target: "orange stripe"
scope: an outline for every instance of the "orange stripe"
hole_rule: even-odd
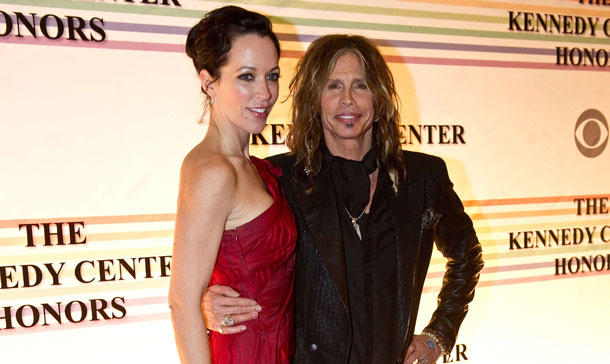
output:
[[[162,239],[173,237],[174,230],[144,230],[142,231],[120,232],[100,233],[86,234],[87,243],[125,240]],[[469,215],[473,221],[487,221],[506,218],[521,218],[548,216],[557,216],[566,215],[573,216],[576,212],[572,209],[556,209],[552,210],[513,211],[503,212],[481,213],[471,213]],[[519,230],[535,229],[539,224],[535,223],[529,224],[519,224],[487,226],[479,226],[476,229],[479,234],[483,233]],[[569,220],[546,225],[547,228],[561,228],[579,226],[599,225],[607,224],[606,220],[587,220],[583,221],[573,220]],[[27,242],[24,231],[23,236],[17,237],[10,237],[0,238],[0,247],[19,246],[26,247]],[[35,235],[34,240],[35,246],[42,246],[44,243],[43,236]]]
[[[486,226],[478,226],[474,228],[478,234],[487,233],[498,233],[516,231],[520,231],[539,230],[541,226],[541,223],[523,223],[521,224],[500,225]],[[609,222],[607,216],[606,219],[596,220],[571,220],[544,224],[544,229],[569,228],[600,225],[601,226],[608,225]]]
[[[54,297],[93,294],[100,294],[103,292],[121,292],[141,290],[159,289],[166,290],[169,284],[169,277],[161,277],[157,274],[150,278],[127,281],[125,280],[121,281],[115,276],[113,281],[105,282],[96,281],[88,284],[74,283],[81,285],[67,286],[50,286],[26,288],[21,287],[14,289],[5,289],[2,293],[2,300],[22,300],[47,297]],[[156,267],[160,264],[157,262],[151,272],[156,274],[158,271]],[[92,275],[84,279],[99,279],[99,277]],[[65,275],[65,278],[62,274],[62,279],[72,276]]]
[[[528,283],[543,282],[547,281],[591,277],[610,274],[610,271],[606,270],[606,271],[591,272],[574,274],[558,275],[535,276],[515,278],[497,280],[483,281],[479,281],[477,285],[477,289],[485,287],[490,287]],[[432,287],[424,287],[423,293],[435,293],[441,290],[441,286],[434,286]]]
[[[153,214],[131,215],[77,217],[39,218],[0,220],[0,228],[18,228],[20,224],[36,224],[75,221],[83,221],[85,225],[102,224],[128,223],[151,222],[170,222],[175,220],[175,213],[166,213],[164,214]],[[595,198],[606,197],[610,198],[610,194],[597,194],[593,195],[550,196],[542,197],[533,197],[477,200],[463,200],[462,202],[465,207],[500,206],[510,205],[552,203],[563,202],[572,202],[576,199]],[[561,215],[561,210],[545,210],[550,211],[549,215]],[[526,212],[513,212],[519,216],[528,216]],[[494,216],[495,213],[489,213],[485,216]],[[573,214],[575,210],[571,210],[568,214]],[[545,216],[543,215],[530,215],[533,216]],[[507,215],[506,217],[515,217]],[[25,235],[25,229],[22,230]]]
[[[153,222],[174,221],[175,217],[175,213],[169,213],[165,214],[153,214],[131,215],[105,216],[73,217],[62,217],[46,218],[32,219],[34,218],[24,219],[0,220],[0,228],[18,228],[20,224],[38,224],[47,223],[68,222],[83,221],[85,225],[94,224],[132,223],[145,222]]]
[[[145,231],[119,232],[86,234],[87,242],[88,243],[109,241],[126,240],[156,239],[165,238],[173,238],[174,230],[155,230],[149,231],[145,230]],[[26,247],[27,243],[25,233],[24,232],[22,237],[16,238],[12,237],[8,238],[0,238],[0,247],[11,246],[22,246]],[[42,246],[44,243],[44,237],[35,235],[34,242],[35,246]]]
[[[602,255],[610,253],[610,248],[600,244],[595,245],[570,245],[559,247],[547,247],[533,248],[513,250],[490,252],[483,247],[484,260],[488,263],[499,260],[501,265],[506,259],[540,258],[549,256],[566,255],[578,255],[582,256],[587,255]],[[430,265],[444,265],[447,263],[447,259],[443,257],[437,257],[431,259]],[[502,245],[502,241],[498,241],[498,245]]]
[[[518,3],[498,2],[474,0],[402,0],[407,2],[431,4],[452,5],[480,8],[521,11],[537,13],[551,13],[568,14],[589,16],[598,17],[610,17],[610,11],[604,11],[604,6],[591,6],[580,8],[534,5]],[[579,0],[571,0],[576,4]]]
[[[562,196],[535,197],[515,198],[496,199],[478,200],[464,200],[463,203],[465,207],[476,206],[498,206],[505,205],[526,204],[547,203],[568,202],[572,202],[576,199],[596,198],[605,197],[610,197],[610,195],[598,194],[594,195],[584,195]]]
[[[121,319],[94,321],[84,321],[80,323],[73,323],[66,320],[60,324],[51,324],[48,326],[39,325],[31,328],[15,327],[14,329],[2,330],[0,336],[17,335],[28,334],[43,333],[61,330],[80,329],[91,327],[125,324],[130,324],[161,320],[170,320],[170,312],[164,312],[162,313],[157,313],[142,315],[127,316]]]
[[[575,215],[575,209],[555,209],[553,210],[539,210],[517,211],[500,212],[486,213],[477,213],[469,214],[472,220],[486,220],[506,218],[525,217],[553,216],[566,215]]]

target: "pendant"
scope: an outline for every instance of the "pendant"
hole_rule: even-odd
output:
[[[361,240],[362,240],[361,235],[360,229],[359,228],[359,224],[357,222],[358,219],[352,217],[352,224],[357,234],[360,239]]]

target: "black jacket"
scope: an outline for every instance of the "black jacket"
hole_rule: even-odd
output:
[[[472,300],[479,273],[483,266],[482,251],[470,219],[465,213],[461,202],[453,190],[445,164],[440,158],[420,153],[403,151],[407,167],[407,181],[398,186],[397,194],[390,203],[397,243],[396,263],[399,267],[395,296],[403,310],[390,314],[396,321],[396,339],[388,353],[377,353],[373,363],[395,363],[400,361],[403,349],[412,339],[421,295],[435,240],[440,252],[448,259],[447,268],[439,298],[439,304],[428,326],[442,336],[444,342],[450,347],[454,345],[459,327],[467,311],[467,304]],[[316,177],[316,188],[309,194],[305,193],[306,185],[293,178],[294,155],[283,154],[267,158],[283,169],[283,175],[279,179],[288,201],[294,210],[298,231],[295,295],[296,329],[296,351],[292,362],[296,364],[342,364],[347,362],[351,337],[344,249],[341,237],[337,236],[338,212],[330,174],[328,168],[323,168]]]

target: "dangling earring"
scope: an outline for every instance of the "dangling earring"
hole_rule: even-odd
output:
[[[312,177],[311,176],[313,173],[313,169],[311,165],[311,160],[308,158],[307,157],[306,163],[303,169],[303,170],[308,177]],[[305,141],[305,145],[307,152],[307,153],[309,157],[312,147],[311,149],[310,141],[308,140]]]
[[[379,116],[377,115],[375,115],[374,119],[374,123],[377,123],[379,120]]]
[[[309,161],[305,167],[303,167],[303,172],[308,176],[306,177],[311,177],[312,172],[313,174],[313,168],[312,170],[310,163],[309,165]]]

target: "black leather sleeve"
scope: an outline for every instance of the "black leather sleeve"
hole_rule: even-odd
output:
[[[446,166],[443,161],[439,172],[442,181],[440,207],[441,218],[437,226],[435,239],[438,249],[448,260],[441,290],[438,296],[438,306],[425,330],[432,330],[440,337],[449,352],[455,344],[459,328],[468,310],[468,304],[473,300],[475,287],[479,279],[480,272],[483,267],[482,249],[477,237],[471,220],[464,210],[462,203],[453,189],[453,185],[448,175]]]

